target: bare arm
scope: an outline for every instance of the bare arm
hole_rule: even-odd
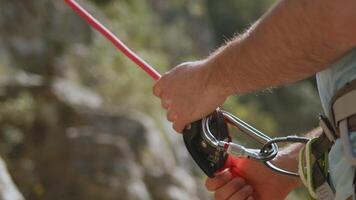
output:
[[[231,94],[235,93],[248,92],[293,82],[306,78],[324,69],[332,62],[344,54],[356,45],[356,1],[352,0],[282,0],[272,9],[258,22],[242,35],[237,37],[225,46],[220,49],[212,56],[208,59],[214,69],[214,72],[225,78],[217,78],[220,80],[225,80],[225,88],[230,86],[229,93]]]
[[[175,130],[180,133],[186,125],[207,115],[223,103],[230,94],[250,92],[293,82],[308,77],[325,68],[332,62],[346,53],[356,45],[356,0],[282,0],[245,33],[234,39],[205,60],[182,64],[164,75],[156,84],[154,88],[154,94],[161,98],[162,106],[168,110],[167,119],[171,121]]]

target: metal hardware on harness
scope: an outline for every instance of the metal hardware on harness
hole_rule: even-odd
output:
[[[271,160],[277,155],[278,151],[278,147],[274,144],[270,145],[270,147],[266,148],[262,151],[259,149],[254,149],[246,148],[241,145],[237,144],[227,141],[220,141],[215,138],[211,132],[209,127],[210,121],[212,117],[210,115],[209,117],[202,119],[202,129],[203,131],[202,138],[211,145],[218,149],[234,155],[240,157],[246,157],[251,158],[262,161],[266,161]],[[221,112],[224,117],[226,121],[240,129],[241,131],[257,141],[258,142],[263,145],[267,143],[271,138],[244,122],[238,118],[227,112],[221,110]]]
[[[265,150],[267,148],[272,144],[283,143],[308,143],[310,139],[305,137],[295,136],[287,136],[285,137],[280,137],[272,139],[261,148],[261,151]],[[281,174],[298,177],[300,176],[300,174],[282,169],[276,166],[272,163],[269,161],[265,161],[267,162],[264,162],[266,166],[275,171]]]
[[[270,162],[278,153],[278,147],[277,143],[285,142],[302,143],[307,143],[310,138],[294,136],[281,137],[272,139],[270,137],[254,128],[250,125],[228,112],[220,110],[220,111],[227,122],[241,130],[244,133],[264,146],[260,149],[254,149],[246,148],[242,145],[236,144],[230,141],[223,141],[216,139],[210,130],[209,124],[212,117],[210,116],[203,119],[201,124],[202,132],[202,136],[203,140],[220,151],[224,151],[230,154],[234,155],[238,157],[245,157],[254,159],[263,162],[271,169],[279,173],[286,175],[299,177],[299,174],[279,168]]]

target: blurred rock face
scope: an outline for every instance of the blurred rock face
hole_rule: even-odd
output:
[[[84,116],[93,126],[72,127],[67,130],[69,141],[66,149],[70,152],[70,159],[67,164],[65,171],[71,174],[67,177],[73,177],[73,180],[69,180],[65,185],[70,184],[76,192],[75,188],[81,189],[86,188],[90,189],[78,195],[86,195],[82,199],[116,199],[119,197],[123,199],[170,199],[174,200],[183,199],[197,199],[204,194],[199,194],[197,187],[202,182],[194,180],[193,176],[184,166],[180,166],[176,160],[177,156],[167,144],[175,141],[164,141],[163,136],[158,130],[154,128],[153,123],[147,116],[140,114],[128,116],[119,116],[103,114],[86,113]]]
[[[1,81],[0,108],[0,136],[5,139],[0,146],[7,159],[10,171],[15,182],[26,199],[71,200],[91,199],[160,200],[206,199],[202,181],[195,177],[194,165],[183,145],[181,136],[159,130],[151,118],[137,111],[124,112],[116,112],[108,106],[104,110],[102,97],[95,92],[91,91],[61,77],[60,59],[71,42],[79,43],[89,41],[91,37],[91,33],[87,26],[60,1],[43,0],[29,1],[16,1],[0,0],[0,36],[1,52],[8,54],[14,74]],[[0,186],[4,199],[15,200],[20,198],[5,171],[0,162]]]
[[[46,100],[38,99],[37,119],[33,126],[25,132],[25,140],[14,159],[10,161],[13,178],[27,199],[79,199],[96,199],[161,200],[206,199],[207,197],[203,189],[203,184],[201,180],[194,178],[194,174],[192,169],[193,163],[186,152],[180,135],[166,135],[156,128],[151,118],[141,113],[133,111],[128,114],[121,114],[89,108],[84,109],[77,106],[69,107],[71,100],[56,96],[59,89],[66,90],[67,88],[56,87],[53,91],[46,91],[47,95]],[[40,99],[45,94],[39,94]]]

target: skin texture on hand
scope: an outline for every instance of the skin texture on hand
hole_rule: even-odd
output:
[[[261,163],[253,160],[243,159],[239,159],[237,164],[240,171],[238,176],[233,177],[233,175],[227,170],[220,173],[214,178],[208,178],[206,181],[206,188],[214,193],[215,200],[250,200],[254,199],[259,200],[282,200],[296,187],[300,184],[299,179],[297,178],[280,175],[272,171]]]
[[[241,199],[243,200],[247,199],[252,200],[254,199],[253,194],[253,190],[252,186],[247,183],[246,180],[239,176],[235,177],[227,170],[218,174],[217,175],[216,177],[211,179],[207,179],[206,184],[207,189],[212,192],[214,192],[214,196],[215,200],[237,200]]]
[[[209,115],[213,111],[219,106],[222,105],[228,95],[225,88],[219,86],[219,84],[213,81],[215,74],[210,73],[209,64],[204,61],[192,62],[184,63],[165,74],[155,85],[153,89],[154,95],[161,98],[162,107],[167,110],[167,119],[173,123],[173,128],[178,132],[182,132],[185,126],[190,123],[200,119],[205,116]]]

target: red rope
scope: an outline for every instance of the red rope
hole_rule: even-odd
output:
[[[109,30],[96,19],[82,7],[74,0],[63,0],[81,17],[92,27],[98,31],[105,37],[119,50],[124,54],[132,61],[135,63],[142,69],[152,78],[157,81],[161,76],[156,70],[137,55],[131,50],[117,37]]]

